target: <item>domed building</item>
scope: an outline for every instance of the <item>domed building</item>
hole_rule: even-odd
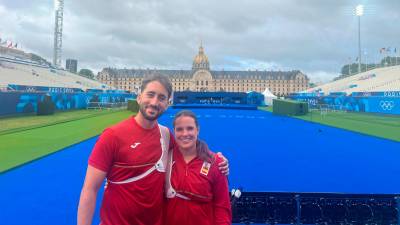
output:
[[[193,73],[192,78],[192,84],[189,90],[198,91],[210,91],[215,89],[216,88],[212,85],[213,83],[213,78],[210,72],[209,62],[207,57],[204,52],[204,48],[200,44],[199,51],[199,52],[195,57],[193,61],[192,72]]]
[[[208,70],[210,69],[209,64],[208,57],[205,55],[203,45],[202,47],[202,43],[199,48],[199,52],[195,57],[193,61],[193,63],[192,70],[194,71],[202,69],[204,70]]]
[[[201,92],[212,91],[239,92],[246,92],[251,91],[262,92],[267,88],[275,95],[282,96],[308,89],[309,85],[309,78],[298,70],[288,71],[249,71],[216,71],[210,70],[210,63],[203,46],[200,43],[198,54],[193,58],[192,70],[168,70],[146,69],[125,69],[105,68],[97,74],[97,79],[101,82],[119,89],[126,90],[133,92],[138,92],[143,78],[150,75],[157,73],[163,74],[169,77],[173,85],[174,91],[197,91]]]

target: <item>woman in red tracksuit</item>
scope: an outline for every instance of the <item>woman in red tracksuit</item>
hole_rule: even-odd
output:
[[[231,209],[228,190],[227,178],[218,169],[217,165],[221,161],[219,157],[210,151],[205,143],[198,140],[199,128],[197,119],[194,113],[185,109],[176,114],[173,122],[175,135],[176,144],[174,150],[169,154],[170,162],[167,172],[166,186],[167,204],[165,216],[166,225],[222,225],[231,224]]]

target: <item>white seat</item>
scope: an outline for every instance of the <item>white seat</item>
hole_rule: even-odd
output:
[[[30,65],[26,65],[15,62],[10,62],[0,61],[0,85],[16,84],[19,85],[42,86],[54,87],[58,87],[79,88],[84,90],[89,89],[102,89],[105,85],[95,80],[93,80],[71,73],[66,71],[39,67]]]
[[[393,66],[391,67],[379,68],[358,74],[325,84],[307,90],[304,92],[314,92],[318,90],[322,91],[324,94],[328,94],[332,92],[345,92],[350,95],[353,92],[370,92],[393,91],[400,91],[400,66]]]

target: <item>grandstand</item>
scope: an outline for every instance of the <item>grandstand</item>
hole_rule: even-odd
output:
[[[126,105],[128,99],[134,98],[136,96],[124,91],[116,90],[100,82],[86,78],[59,68],[55,68],[49,64],[43,62],[42,58],[38,56],[33,59],[20,54],[18,57],[11,55],[0,54],[0,100],[7,103],[0,108],[0,117],[14,115],[21,113],[29,113],[38,112],[38,104],[44,101],[45,96],[50,96],[56,110],[69,110],[94,108],[99,109],[108,108],[118,108]],[[17,51],[18,54],[23,51]]]
[[[396,91],[400,91],[400,66],[393,66],[391,67],[387,67],[374,69],[366,72],[361,73],[338,80],[322,85],[309,89],[303,92],[309,93],[313,93],[318,92],[323,93],[326,95],[330,93],[337,92],[344,92],[348,95],[354,92],[379,92]]]
[[[84,90],[91,89],[109,89],[107,86],[97,81],[86,78],[63,70],[50,67],[46,65],[40,64],[25,60],[5,57],[0,57],[0,88],[12,84],[16,85],[39,86],[54,87],[77,88]]]

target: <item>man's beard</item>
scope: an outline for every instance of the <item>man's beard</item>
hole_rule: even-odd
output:
[[[163,112],[159,107],[147,105],[140,105],[139,108],[139,110],[143,116],[146,120],[153,121],[158,119],[158,117],[160,117]],[[158,112],[154,115],[150,115],[146,113],[146,108],[152,108],[154,112],[155,111]]]

